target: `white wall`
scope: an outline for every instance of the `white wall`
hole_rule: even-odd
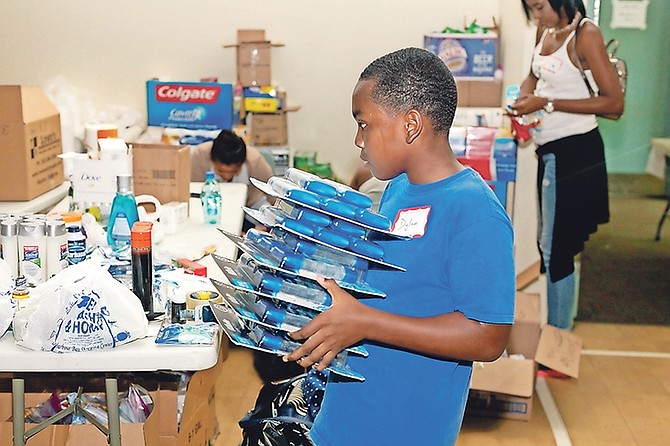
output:
[[[352,143],[355,129],[350,109],[350,93],[360,72],[374,57],[404,46],[423,46],[423,33],[440,30],[446,26],[461,27],[477,18],[480,24],[491,25],[494,17],[500,22],[499,10],[515,26],[509,30],[503,22],[503,30],[513,32],[521,13],[519,0],[425,0],[418,2],[402,0],[319,0],[247,1],[123,0],[108,1],[74,0],[63,2],[36,0],[0,0],[0,84],[46,85],[59,78],[99,109],[113,105],[129,106],[145,115],[145,80],[154,77],[188,81],[216,75],[222,83],[235,81],[235,50],[222,48],[222,44],[235,42],[237,28],[265,28],[268,39],[285,42],[285,47],[273,49],[272,57],[273,79],[286,88],[289,105],[301,105],[301,110],[289,116],[289,137],[292,150],[317,150],[319,162],[331,161],[337,174],[346,181],[358,163],[358,151]]]

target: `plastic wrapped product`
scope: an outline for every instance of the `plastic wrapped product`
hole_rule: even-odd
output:
[[[328,228],[316,228],[314,234],[314,238],[327,244],[341,248],[345,248],[349,247],[351,238],[345,234]]]
[[[384,230],[389,230],[391,227],[391,221],[386,217],[380,214],[374,213],[368,210],[361,210],[355,215],[354,219],[359,222],[377,229]]]
[[[338,190],[334,187],[326,182],[316,175],[310,173],[296,168],[288,168],[284,175],[285,178],[307,190],[315,193],[324,197],[332,198],[337,196]]]
[[[349,204],[343,202],[337,199],[332,198],[328,198],[323,200],[320,207],[324,210],[341,217],[347,218],[354,219],[361,210]]]
[[[334,229],[347,234],[353,237],[365,237],[367,233],[366,229],[358,225],[342,220],[335,218],[332,222],[330,226]]]
[[[286,179],[281,177],[271,177],[266,183],[281,197],[285,197],[294,200],[299,203],[314,207],[319,207],[321,202],[320,196],[310,191],[306,190]]]
[[[282,299],[286,296],[295,296],[319,305],[330,306],[332,302],[331,297],[324,289],[311,286],[304,281],[283,278],[269,273],[264,273],[260,281],[260,291],[272,293],[278,299]]]
[[[323,259],[361,270],[367,270],[369,265],[368,261],[352,254],[336,250],[330,247],[310,242],[289,234],[284,235],[284,242],[296,251],[314,259]]]
[[[287,339],[264,330],[260,327],[256,327],[254,331],[258,339],[258,346],[264,349],[279,353],[287,354],[298,348],[301,344]]]
[[[265,205],[261,207],[260,211],[264,217],[278,225],[283,226],[300,234],[310,237],[314,235],[314,229],[310,223],[306,223],[292,218],[283,210],[274,206],[269,205]]]
[[[373,200],[368,196],[344,184],[327,179],[322,179],[323,182],[336,188],[338,192],[337,198],[347,203],[363,209],[369,209],[373,204]]]
[[[280,308],[267,299],[257,301],[255,306],[259,313],[261,320],[274,326],[282,326],[287,329],[288,327],[298,329],[307,324],[311,319],[310,317],[294,313],[289,311],[285,308]]]
[[[294,205],[288,202],[280,201],[279,207],[291,217],[302,222],[312,224],[316,226],[325,227],[331,224],[332,219],[327,215],[320,212],[305,207]]]
[[[378,244],[374,242],[362,239],[354,239],[351,245],[351,249],[355,252],[362,255],[378,260],[382,260],[384,256],[384,251],[382,247]]]

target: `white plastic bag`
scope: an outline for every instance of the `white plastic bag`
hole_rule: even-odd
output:
[[[4,259],[0,259],[0,338],[3,336],[11,324],[15,313],[15,304],[12,298],[13,280],[9,266]]]
[[[147,336],[148,322],[139,299],[124,285],[114,279],[104,266],[94,260],[87,260],[78,264],[70,266],[32,290],[26,307],[19,310],[15,315],[13,329],[15,339],[18,344],[34,350],[51,351],[59,353],[89,351],[116,347]]]

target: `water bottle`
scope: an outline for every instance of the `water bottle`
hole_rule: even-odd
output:
[[[206,223],[211,224],[219,224],[221,219],[222,199],[220,192],[218,183],[215,178],[214,173],[212,170],[206,172],[205,182],[202,188],[200,196],[203,212],[203,218]]]

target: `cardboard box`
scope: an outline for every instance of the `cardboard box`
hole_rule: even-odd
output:
[[[224,48],[236,48],[237,79],[244,87],[253,86],[266,86],[272,84],[271,67],[271,48],[276,47],[285,46],[280,43],[274,43],[266,39],[264,30],[260,29],[256,30],[252,29],[240,29],[237,33],[237,43],[224,45]]]
[[[157,198],[161,204],[168,203],[173,201],[189,203],[190,195],[190,179],[191,169],[190,146],[178,146],[158,144],[131,143],[133,166],[133,191],[135,196],[144,194],[151,195]]]
[[[249,135],[249,143],[253,146],[277,146],[286,145],[288,142],[287,117],[287,113],[282,111],[277,113],[249,113],[247,116],[247,123]]]
[[[481,34],[457,33],[432,33],[424,35],[424,48],[430,51],[442,59],[455,77],[472,78],[493,78],[497,65],[497,34],[492,32]]]
[[[455,78],[456,82],[458,97],[457,106],[462,107],[501,107],[503,90],[501,81],[485,78],[477,80],[468,80],[460,78]]]
[[[152,412],[144,423],[121,423],[121,441],[123,445],[142,446],[205,446],[213,443],[219,433],[216,412],[215,400],[216,380],[227,354],[227,344],[223,343],[218,363],[212,368],[196,372],[190,379],[183,401],[179,396],[174,383],[161,384],[154,390],[150,391],[154,404]],[[108,446],[107,438],[91,424],[84,425],[51,425],[29,440],[28,446],[70,446],[75,445]],[[11,418],[11,392],[2,392],[0,399],[0,445],[12,445],[13,432]],[[48,399],[49,393],[26,393],[25,398],[27,407],[32,407]],[[177,423],[177,412],[182,400],[183,406],[180,423]],[[32,424],[26,424],[26,430],[36,426]]]
[[[532,403],[538,363],[574,378],[578,378],[582,343],[581,338],[566,330],[562,330],[549,325],[542,326],[540,310],[540,295],[517,292],[515,310],[515,320],[507,347],[508,357],[502,357],[490,363],[484,363],[482,367],[473,367],[471,390],[468,401],[468,412],[475,415],[500,417],[528,421],[531,416]]]
[[[0,160],[0,201],[28,201],[62,184],[64,180],[63,160],[59,157],[62,153],[61,129],[59,112],[39,87],[10,86],[0,86]]]
[[[232,127],[233,112],[232,85],[223,83],[207,82],[164,82],[151,80],[146,83],[147,95],[147,117],[149,126],[211,130],[228,129]]]

